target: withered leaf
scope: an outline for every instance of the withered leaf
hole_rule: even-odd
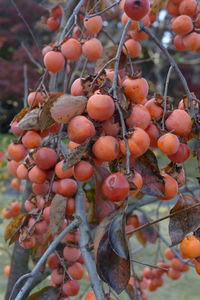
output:
[[[36,108],[26,113],[24,117],[19,121],[18,126],[22,129],[26,130],[30,130],[39,128],[39,121],[40,109],[38,108]]]
[[[164,186],[164,181],[163,177],[160,173],[156,156],[155,155],[150,149],[146,153],[136,159],[135,163],[135,167],[136,169],[141,175],[143,179],[143,185],[141,189],[141,193],[142,192],[149,195],[156,196],[163,196]]]
[[[118,86],[117,90],[118,100],[121,107],[124,111],[127,111],[128,107],[128,102],[124,94],[123,90],[124,89],[120,87],[120,89]]]
[[[90,139],[87,139],[86,141],[79,146],[74,149],[70,152],[66,154],[64,154],[64,157],[63,170],[67,170],[67,169],[72,167],[75,164],[80,161],[84,153],[88,150],[90,143]]]
[[[109,241],[108,232],[106,232],[100,242],[97,253],[97,271],[101,279],[107,283],[111,288],[119,294],[127,287],[128,282],[130,278],[130,262],[129,258],[125,259],[118,256],[113,250],[111,246]]]
[[[44,288],[39,291],[38,291],[27,298],[27,300],[57,300],[59,295],[59,289],[55,287],[49,286],[48,286]]]
[[[154,224],[152,225],[147,227],[139,231],[140,232],[142,233],[145,240],[151,243],[155,243],[158,237],[158,232],[159,226],[158,224]],[[148,217],[143,214],[139,215],[138,217],[140,225],[146,224],[152,221],[152,219]]]
[[[50,212],[50,229],[53,235],[54,236],[61,232],[63,223],[65,218],[66,202],[67,201],[66,197],[64,197],[58,194],[56,194],[53,199],[51,203]]]
[[[51,106],[52,108],[53,102],[54,100],[50,98],[44,105],[41,109],[41,112],[40,112],[38,125],[41,131],[45,130],[47,128],[53,124],[55,123],[55,121],[52,117],[50,112]]]
[[[21,228],[26,221],[27,218],[29,218],[28,214],[21,214],[11,220],[10,222],[6,227],[4,234],[4,240],[6,241],[10,240],[9,243],[9,245],[13,243],[18,240],[19,234],[19,232]]]
[[[29,113],[30,109],[29,107],[24,107],[19,113],[15,115],[11,123],[15,121],[20,121],[27,113],[28,111]]]
[[[56,122],[61,123],[67,123],[74,117],[83,113],[86,107],[87,102],[87,98],[83,96],[74,96],[66,94],[60,97],[55,101],[50,109],[51,116]]]
[[[108,77],[107,79],[106,73],[104,70],[96,79],[96,75],[90,75],[87,77],[81,80],[81,83],[83,87],[84,92],[89,98],[96,90],[100,90],[101,94],[108,94],[112,84],[111,80]]]
[[[181,194],[175,206],[171,209],[170,213],[172,213],[180,211],[179,213],[175,215],[170,217],[169,228],[169,233],[171,240],[173,246],[181,242],[188,233],[195,231],[200,227],[200,206],[195,207],[187,210],[186,211],[182,211],[183,209],[191,207],[199,203],[200,205],[200,201],[193,196],[188,194]]]
[[[112,248],[115,253],[122,258],[127,259],[129,256],[129,252],[128,247],[125,230],[126,217],[125,216],[124,209],[121,209],[116,216],[114,216],[113,220],[112,220],[108,230],[109,241]]]

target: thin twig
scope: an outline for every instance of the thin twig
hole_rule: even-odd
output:
[[[85,22],[86,21],[91,18],[97,16],[98,16],[113,8],[114,6],[119,5],[119,3],[122,1],[120,0],[119,0],[115,2],[108,7],[96,13],[89,15],[88,14],[85,18]]]
[[[82,184],[78,181],[78,190],[75,198],[76,208],[76,215],[80,218],[82,222],[80,228],[79,227],[80,233],[80,243],[79,241],[80,248],[84,262],[90,278],[92,286],[93,289],[97,300],[104,300],[106,299],[104,295],[102,284],[98,277],[95,264],[93,260],[92,256],[90,252],[87,248],[88,245],[90,240],[88,224],[87,223],[85,209],[84,202],[84,198],[85,196],[82,188]]]
[[[35,59],[32,54],[28,49],[22,41],[21,43],[21,47],[23,48],[30,60],[38,69],[43,70],[43,68],[41,64],[35,60]]]
[[[159,269],[166,271],[168,271],[168,269],[164,268],[154,265],[153,265],[146,263],[140,262],[131,258],[130,260],[133,262],[146,266],[148,266],[152,268]]]
[[[171,73],[173,69],[173,66],[170,66],[169,71],[168,69],[168,74],[167,74],[165,86],[164,91],[164,106],[163,110],[162,123],[162,130],[166,129],[165,128],[165,116],[167,109],[167,96],[169,84]]]
[[[22,300],[27,291],[32,284],[35,278],[39,272],[41,267],[43,266],[46,261],[48,257],[56,248],[59,243],[64,237],[67,233],[71,232],[74,228],[78,227],[81,223],[81,219],[78,217],[76,217],[73,222],[69,224],[54,240],[39,260],[30,273],[31,274],[26,274],[27,277],[29,275],[30,277],[26,282],[19,292],[15,299],[16,300]]]
[[[28,90],[28,77],[27,70],[27,66],[28,65],[24,64],[23,69],[24,85],[24,93],[23,102],[23,106],[25,107],[27,106]]]
[[[117,52],[115,57],[116,61],[114,70],[114,74],[113,83],[110,92],[111,93],[113,94],[113,98],[117,101],[115,101],[115,105],[120,117],[120,119],[122,130],[122,134],[125,145],[126,151],[126,173],[127,175],[130,174],[130,152],[127,138],[126,136],[127,132],[123,114],[120,106],[118,100],[117,86],[118,82],[118,74],[119,70],[120,60],[121,55],[123,46],[125,41],[126,35],[128,31],[132,21],[133,20],[129,19],[123,30],[121,38]]]
[[[165,220],[169,218],[179,214],[187,211],[197,207],[200,206],[200,203],[198,203],[192,206],[188,207],[187,207],[181,210],[179,210],[166,216],[161,218],[144,224],[128,232],[127,233],[127,234],[134,233],[138,231],[153,225]]]

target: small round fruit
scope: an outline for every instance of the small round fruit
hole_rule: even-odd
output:
[[[44,57],[44,64],[47,69],[51,72],[54,73],[58,72],[64,67],[65,63],[65,59],[62,53],[54,51],[50,51],[46,53]]]
[[[178,150],[175,154],[171,155],[168,155],[168,158],[172,161],[176,163],[182,163],[188,159],[190,155],[190,149],[187,144],[180,143]]]
[[[172,155],[176,153],[178,151],[180,144],[178,137],[174,134],[170,133],[168,133],[163,135],[158,139],[157,144],[158,148],[165,154],[168,155]]]
[[[72,281],[68,281],[63,284],[62,289],[64,293],[68,296],[76,296],[78,294],[80,287],[80,286],[79,282],[75,280],[70,280]]]
[[[94,144],[92,148],[92,151],[96,158],[100,160],[101,161],[111,161],[117,158],[117,157],[119,153],[119,144],[117,139],[111,136],[100,136]]]
[[[47,25],[50,29],[54,31],[58,29],[60,24],[57,18],[51,17],[50,16],[47,20]]]
[[[43,102],[43,98],[45,97],[45,94],[40,92],[32,92],[30,93],[29,93],[27,101],[29,105],[29,106],[33,107],[38,106],[38,104]]]
[[[148,82],[143,78],[138,78],[134,79],[130,78],[126,78],[123,83],[124,91],[125,94],[127,98],[128,98],[132,101],[137,104],[141,103],[147,97],[149,88]]]
[[[37,132],[33,131],[27,131],[23,137],[22,138],[22,142],[25,147],[29,149],[33,149],[39,147],[41,143],[41,137]]]
[[[126,123],[129,128],[136,127],[143,128],[141,129],[146,129],[150,124],[151,120],[151,116],[147,108],[144,106],[140,104],[137,104],[132,107],[132,108],[130,116],[126,119]]]
[[[183,110],[179,109],[175,109],[170,115],[167,119],[165,123],[167,128],[169,131],[173,131],[174,134],[182,136],[188,136],[188,135],[191,131],[192,127],[192,123],[191,118],[187,112]]]
[[[130,195],[132,195],[132,196],[138,193],[141,188],[143,184],[143,180],[142,177],[138,172],[134,171],[134,176],[132,180],[133,183],[136,187],[136,189],[134,189],[130,190]]]
[[[176,256],[172,250],[170,249],[172,248],[168,248],[164,251],[164,255],[166,259],[171,260],[176,257]]]
[[[125,55],[131,57],[131,58],[135,58],[139,56],[141,51],[141,47],[140,43],[136,41],[133,39],[128,39],[124,44],[124,45],[122,50]]]
[[[81,82],[81,78],[77,78],[73,83],[71,87],[71,90],[70,91],[72,96],[85,96],[85,94],[83,90],[83,87]]]
[[[82,161],[80,161],[74,165],[74,169],[73,171],[75,179],[79,181],[85,181],[89,180],[92,176],[94,172],[94,168],[93,167],[89,162],[81,160]]]
[[[192,20],[189,16],[185,15],[181,15],[177,17],[172,21],[172,30],[177,34],[182,35],[186,35],[192,31],[193,29],[193,24]]]
[[[178,280],[181,276],[181,272],[177,271],[170,267],[167,274],[170,279],[174,280]]]
[[[27,150],[25,146],[21,144],[17,144],[11,143],[10,145],[9,143],[8,149],[8,153],[11,158],[17,162],[21,161],[22,160],[26,157],[27,153]]]
[[[107,95],[97,94],[93,94],[89,99],[87,103],[87,110],[89,117],[97,121],[103,121],[107,120],[112,117],[113,114],[115,110],[115,107],[113,99],[109,96]]]
[[[83,116],[77,116],[73,118],[69,122],[67,130],[68,134],[70,140],[76,143],[80,144],[86,141],[86,139],[87,139],[94,136],[96,132],[93,124],[90,120]]]
[[[82,47],[82,52],[83,54],[89,61],[94,62],[98,60],[103,54],[103,47],[101,43],[98,39],[94,38],[85,42]]]
[[[178,186],[177,182],[174,178],[167,174],[163,174],[164,180],[165,181],[164,192],[165,196],[159,196],[157,197],[161,200],[169,200],[173,198],[177,195],[178,191]]]
[[[40,168],[44,170],[46,170],[50,169],[55,166],[57,159],[57,155],[55,151],[54,150],[47,147],[41,147],[36,153],[34,158],[36,165]]]
[[[156,99],[155,98],[151,98],[153,99],[148,100],[145,105],[145,106],[149,112],[151,116],[151,118],[156,120],[161,118],[163,114],[163,108],[156,103]]]
[[[94,16],[96,17],[88,18],[90,19],[84,21],[84,26],[89,33],[91,33],[96,34],[100,32],[103,26],[103,22],[101,16]]]
[[[200,240],[198,239],[193,235],[189,235],[185,237],[180,244],[180,250],[184,257],[191,258],[195,258],[199,256],[200,256]]]
[[[55,167],[55,173],[57,177],[61,179],[68,178],[72,177],[73,175],[73,169],[71,168],[64,170],[63,169],[64,160],[62,160],[58,162]]]
[[[76,193],[77,189],[77,182],[75,180],[71,179],[67,179],[69,178],[65,179],[62,179],[58,181],[58,193],[62,195],[67,197],[71,197]]]
[[[117,173],[113,173],[106,178],[102,186],[102,191],[105,197],[109,199],[111,201],[116,202],[124,200],[128,195],[129,193],[130,186],[126,178],[122,173],[118,172]]]
[[[65,246],[64,250],[63,251],[63,255],[66,260],[70,262],[76,262],[79,258],[81,256],[81,252],[79,248]]]
[[[61,51],[65,58],[71,60],[75,60],[73,61],[79,60],[80,57],[82,52],[81,44],[75,39],[71,38],[72,39],[69,39],[65,42],[63,43],[61,47]]]
[[[149,0],[125,0],[124,9],[124,10],[128,17],[134,20],[141,20],[148,12],[150,8],[150,4]]]
[[[16,174],[19,179],[23,180],[28,179],[28,170],[24,164],[20,164],[17,169]]]
[[[48,176],[48,172],[39,168],[38,166],[34,166],[28,173],[28,177],[30,181],[32,181],[34,183],[41,184],[45,182],[47,180]]]

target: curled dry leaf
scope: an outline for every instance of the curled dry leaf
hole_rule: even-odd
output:
[[[185,236],[191,232],[196,231],[199,227],[200,221],[200,205],[192,208],[195,204],[200,204],[200,200],[199,202],[198,199],[191,195],[187,194],[183,194],[181,195],[180,195],[178,200],[175,206],[171,209],[170,214],[172,213],[179,212],[179,213],[175,215],[170,217],[169,228],[169,233],[171,240],[173,246],[179,243],[183,240]],[[191,209],[189,209],[184,211],[184,209],[189,208],[191,207]]]
[[[40,109],[38,108],[36,108],[26,113],[24,117],[19,121],[18,126],[20,128],[24,130],[28,130],[37,129],[39,128],[39,121]]]
[[[66,94],[57,99],[53,104],[53,105],[50,110],[52,118],[57,122],[60,123],[67,123],[74,117],[83,113],[86,107],[87,102],[87,98],[83,96],[73,96]]]
[[[75,148],[75,149],[70,152],[69,151],[66,155],[65,153],[64,156],[63,170],[67,170],[67,169],[72,167],[75,164],[80,161],[84,153],[87,151],[90,144],[90,139],[87,139],[86,141],[79,146]]]
[[[136,170],[140,173],[143,179],[143,185],[141,189],[141,193],[142,192],[149,195],[156,196],[163,196],[164,186],[164,181],[163,177],[160,173],[156,156],[155,155],[151,150],[148,150],[145,154],[137,158],[135,166]]]
[[[41,131],[45,130],[47,128],[53,124],[55,123],[55,122],[51,115],[50,110],[53,104],[54,100],[53,98],[50,98],[43,106],[41,109],[40,115],[39,117],[39,121],[38,125]]]
[[[51,203],[50,212],[50,229],[53,235],[54,236],[61,232],[62,230],[63,223],[65,218],[66,202],[67,201],[66,197],[64,197],[58,194],[56,194],[53,199]]]
[[[9,240],[9,245],[13,243],[18,240],[19,236],[19,232],[22,226],[26,223],[27,219],[28,218],[29,218],[28,214],[21,214],[11,220],[10,222],[6,227],[4,234],[4,240],[7,241]]]

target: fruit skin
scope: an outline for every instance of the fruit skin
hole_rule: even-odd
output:
[[[98,39],[94,38],[85,42],[82,47],[82,52],[83,54],[89,61],[94,62],[98,60],[103,54],[103,47],[101,43]]]
[[[101,31],[101,30],[103,26],[103,22],[101,16],[96,16],[92,18],[90,18],[86,21],[85,19],[84,24],[84,26],[88,32],[95,34],[96,34]]]
[[[117,139],[111,136],[100,136],[94,144],[92,148],[92,151],[96,158],[100,160],[101,161],[111,161],[117,158],[117,157],[119,153],[119,144]]]
[[[122,173],[118,172],[117,173],[113,173],[106,178],[102,186],[102,191],[105,196],[106,197],[111,201],[116,202],[124,200],[127,196],[128,196],[130,187],[128,182],[126,178]]]
[[[172,23],[172,30],[177,34],[181,35],[185,35],[189,33],[193,30],[193,24],[192,20],[189,16],[185,15],[181,15],[174,19]]]
[[[169,248],[168,248],[164,251],[164,255],[166,259],[171,260],[176,257],[172,250]]]
[[[92,176],[94,172],[94,168],[93,167],[89,162],[81,160],[81,161],[74,165],[74,169],[73,171],[75,179],[79,180],[80,181],[85,181],[89,180]]]
[[[63,284],[62,289],[64,293],[68,296],[76,296],[78,294],[80,287],[80,286],[79,282],[75,280],[70,280],[72,281],[68,281]]]
[[[72,141],[76,143],[80,144],[86,141],[86,139],[94,136],[96,132],[95,128],[93,124],[90,120],[83,116],[77,116],[73,118],[72,118],[68,124],[67,132],[70,139]]]
[[[150,4],[148,0],[126,0],[124,6],[124,10],[128,17],[134,20],[141,20],[148,12],[150,8]]]
[[[129,118],[126,119],[126,123],[129,128],[134,127],[138,127],[144,129],[146,129],[150,124],[151,120],[151,116],[147,108],[144,106],[140,104],[137,104],[133,106]]]
[[[64,67],[65,63],[65,59],[62,53],[54,51],[50,51],[46,53],[44,57],[44,64],[47,69],[51,72],[54,73],[58,72]]]
[[[107,95],[95,94],[89,98],[87,104],[87,110],[89,117],[97,121],[105,121],[111,118],[115,110],[115,107],[113,99],[109,96]]]
[[[158,139],[157,144],[158,148],[164,153],[167,155],[172,155],[176,153],[178,151],[180,144],[179,140],[177,136],[171,133],[168,133],[163,135]]]
[[[178,186],[177,182],[174,178],[167,174],[162,174],[164,178],[165,183],[164,192],[165,196],[159,196],[157,197],[161,200],[169,200],[176,196],[178,192]]]
[[[148,94],[149,88],[148,82],[143,78],[131,79],[133,78],[128,78],[123,81],[124,92],[125,94],[127,98],[128,98],[132,101],[137,104],[141,103],[146,98]]]
[[[126,41],[122,50],[123,52],[126,56],[130,56],[132,58],[138,57],[141,51],[141,47],[140,43],[139,43],[133,39],[130,39]]]
[[[183,144],[181,142],[177,152],[172,155],[168,155],[168,158],[172,161],[176,163],[182,163],[188,159],[190,155],[190,149],[187,144]]]
[[[191,258],[195,258],[199,256],[200,256],[200,240],[196,238],[196,237],[192,235],[189,235],[185,237],[180,244],[180,250],[184,257]]]
[[[82,51],[81,44],[75,39],[71,38],[62,44],[61,49],[62,54],[64,55],[66,59],[73,60],[75,61],[79,59],[81,55]]]
[[[182,136],[187,136],[191,131],[192,127],[192,123],[191,118],[187,112],[183,110],[179,109],[175,109],[170,115],[167,119],[165,123],[167,128],[169,131],[173,131],[173,135],[174,134]]]
[[[40,168],[44,170],[46,170],[50,169],[55,166],[57,159],[57,155],[55,151],[54,150],[47,147],[42,147],[37,151],[35,155],[35,159],[36,165]]]
[[[10,145],[9,143],[8,149],[8,153],[11,158],[17,162],[18,162],[24,159],[27,154],[27,150],[24,145],[20,144],[16,144],[12,143]]]

